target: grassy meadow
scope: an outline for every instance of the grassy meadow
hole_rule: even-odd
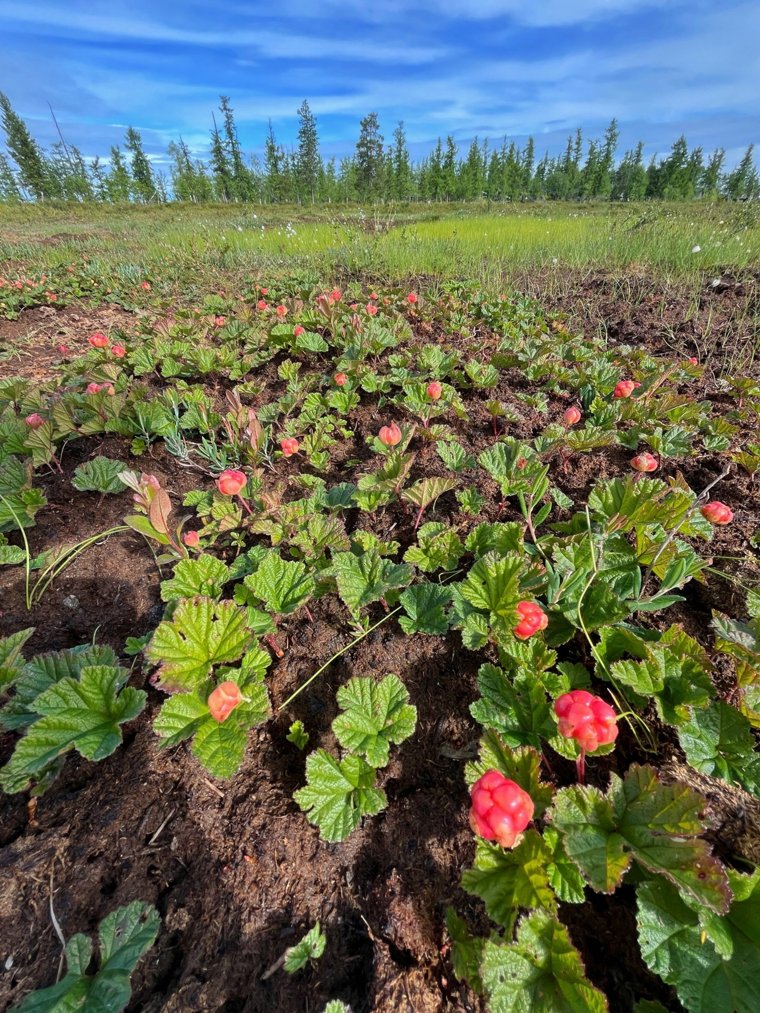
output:
[[[209,269],[311,270],[322,273],[344,272],[396,279],[419,276],[464,277],[497,287],[512,283],[516,286],[533,271],[554,275],[566,270],[649,270],[664,278],[688,280],[719,269],[742,270],[760,263],[760,212],[751,204],[685,204],[591,205],[565,204],[483,205],[398,205],[371,209],[248,205],[129,207],[10,205],[0,207],[0,261],[22,262],[27,270],[51,269],[83,257],[106,272],[155,273],[164,265]]]

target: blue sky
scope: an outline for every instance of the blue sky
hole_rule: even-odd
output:
[[[475,135],[523,140],[532,132],[539,153],[561,149],[568,132],[581,125],[586,136],[600,136],[611,117],[618,117],[623,147],[643,139],[647,154],[664,153],[679,134],[709,150],[722,145],[733,163],[748,142],[760,142],[760,4],[751,0],[718,4],[704,0],[347,0],[276,0],[267,4],[225,0],[213,4],[185,0],[0,0],[0,86],[43,145],[56,139],[47,103],[51,102],[67,140],[79,145],[86,155],[106,154],[130,123],[142,131],[146,148],[159,162],[169,140],[181,135],[200,156],[206,153],[212,111],[220,94],[230,95],[244,149],[260,152],[269,117],[281,144],[295,143],[298,104],[306,97],[317,118],[323,153],[340,154],[352,150],[361,116],[377,110],[387,141],[398,119],[404,119],[413,155],[425,154],[439,134],[452,133],[462,146]]]

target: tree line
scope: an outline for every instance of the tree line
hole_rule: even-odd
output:
[[[522,148],[506,138],[499,144],[475,138],[464,151],[450,135],[437,141],[431,152],[416,163],[410,156],[403,122],[399,122],[387,144],[375,111],[362,118],[354,151],[340,159],[321,156],[316,119],[305,99],[298,110],[297,144],[289,149],[278,143],[270,120],[261,158],[243,153],[229,97],[221,96],[218,115],[212,114],[208,159],[197,158],[182,137],[168,145],[168,171],[159,171],[146,154],[140,132],[129,126],[122,144],[111,147],[109,159],[86,159],[78,147],[66,142],[51,111],[60,139],[47,151],[35,139],[4,93],[0,93],[0,121],[6,137],[6,153],[0,152],[0,201],[64,200],[86,202],[180,202],[333,203],[411,201],[637,200],[654,199],[677,200],[710,199],[750,200],[760,198],[760,185],[751,143],[734,169],[725,168],[725,151],[720,147],[707,156],[701,147],[689,148],[685,136],[678,137],[667,154],[644,163],[642,142],[618,156],[619,130],[614,118],[601,139],[585,140],[580,128],[569,136],[563,153],[538,157],[532,136]]]

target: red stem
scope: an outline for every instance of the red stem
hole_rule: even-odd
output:
[[[246,500],[241,496],[243,495],[238,494],[238,498],[249,515],[252,515],[252,511]]]
[[[578,783],[582,785],[585,784],[585,750],[581,748],[580,756],[577,758],[576,763],[577,775]]]
[[[263,638],[264,640],[270,647],[278,659],[284,658],[284,653],[276,641],[273,634],[266,634]]]

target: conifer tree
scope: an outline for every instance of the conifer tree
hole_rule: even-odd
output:
[[[281,199],[282,183],[282,174],[281,170],[282,158],[282,153],[277,145],[271,119],[268,125],[268,132],[265,144],[264,164],[265,168],[265,199],[269,202],[276,202]]]
[[[30,133],[25,123],[12,108],[9,99],[4,93],[0,92],[0,121],[5,132],[7,150],[17,167],[16,179],[18,188],[28,196],[37,200],[59,196],[43,152]]]
[[[535,144],[532,136],[529,137],[524,150],[522,154],[520,166],[520,186],[518,194],[519,198],[526,198],[531,193],[531,184],[533,177],[533,172],[535,156]]]
[[[753,153],[754,145],[750,144],[735,169],[725,177],[723,191],[730,200],[748,200],[760,197],[760,182],[758,178],[758,174],[753,161]]]
[[[108,195],[108,199],[115,203],[129,202],[132,191],[132,183],[128,169],[121,150],[118,146],[112,146],[110,156],[110,167],[106,177],[106,188]]]
[[[98,155],[90,162],[89,171],[89,175],[92,182],[93,199],[98,202],[103,202],[108,200],[107,180],[105,170],[102,161]]]
[[[296,158],[296,171],[298,198],[313,204],[317,200],[319,178],[321,165],[316,118],[312,114],[307,100],[304,100],[297,112],[299,121],[298,134],[298,146]]]
[[[4,154],[0,153],[0,201],[5,202],[15,202],[21,199],[21,194],[13,171],[8,160]]]
[[[250,199],[252,187],[250,172],[244,161],[234,119],[234,111],[230,105],[230,99],[226,96],[221,96],[219,109],[223,117],[224,138],[222,142],[226,153],[226,161],[231,182],[229,187],[232,199],[242,201]]]
[[[404,125],[403,121],[399,121],[393,135],[392,170],[392,188],[393,196],[401,200],[408,200],[412,196],[413,178]]]
[[[705,167],[700,181],[699,190],[700,195],[709,199],[716,199],[719,195],[720,184],[725,156],[725,149],[719,148],[714,151]]]
[[[445,201],[453,201],[457,195],[457,160],[459,156],[459,150],[453,137],[449,134],[446,140],[446,149],[441,160],[441,197]],[[439,138],[438,147],[439,152],[441,143]]]
[[[215,116],[212,112],[211,151],[211,163],[216,199],[225,203],[234,199],[234,185],[232,169],[229,162],[226,147],[217,125]]]
[[[613,178],[613,184],[611,198],[615,200],[637,201],[643,199],[647,191],[648,179],[647,172],[643,163],[643,142],[639,142],[636,148],[626,152],[620,164],[615,171]]]
[[[133,195],[137,201],[146,203],[155,200],[158,195],[151,165],[144,151],[141,134],[131,126],[127,130],[125,137],[125,148],[131,155],[131,171]]]
[[[380,129],[377,113],[371,112],[360,121],[360,131],[355,150],[356,177],[358,193],[361,199],[375,199],[380,196],[380,186],[383,174],[383,161],[384,155],[383,138]]]

